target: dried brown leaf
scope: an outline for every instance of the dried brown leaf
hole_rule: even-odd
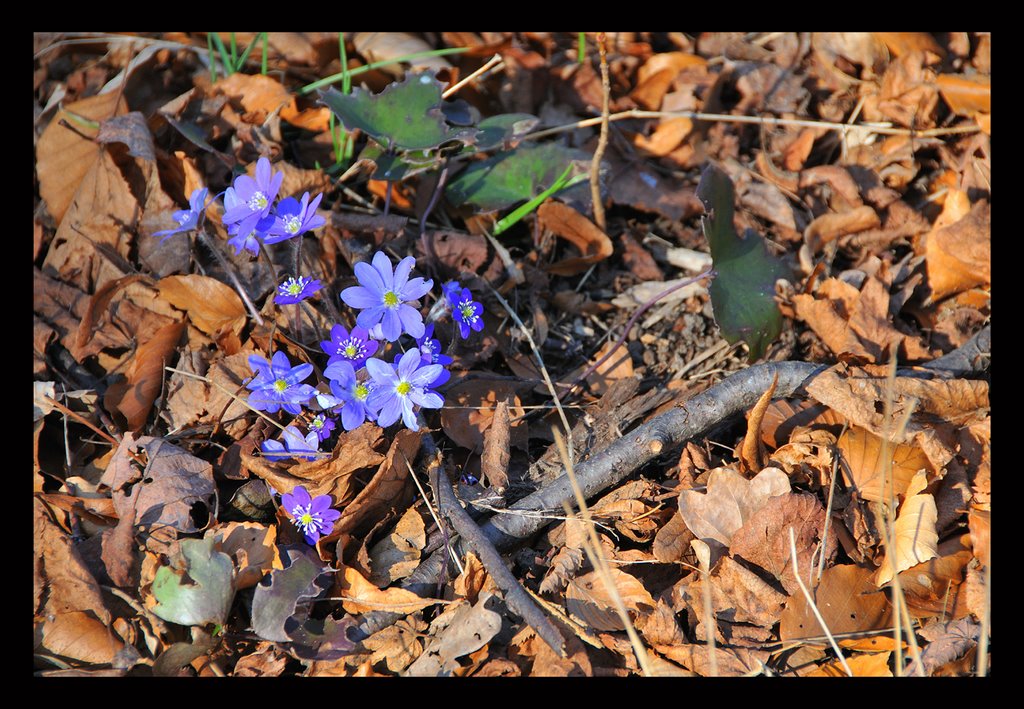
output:
[[[811,591],[816,606],[831,633],[839,634],[891,627],[891,608],[885,596],[871,582],[872,570],[852,565],[837,565],[825,569],[820,581]],[[789,599],[780,619],[779,635],[782,640],[787,640],[817,637],[825,635],[804,595],[796,592]]]
[[[39,191],[56,223],[60,224],[86,174],[90,171],[101,149],[99,144],[79,134],[81,127],[70,118],[69,113],[97,121],[101,121],[127,112],[127,104],[121,92],[114,91],[96,95],[65,105],[53,118],[40,137],[36,147],[36,170],[39,181]],[[76,131],[61,122],[74,126]]]
[[[766,468],[749,481],[731,468],[723,467],[712,470],[708,477],[706,495],[690,489],[682,491],[679,498],[679,514],[698,539],[711,538],[728,547],[732,536],[770,497],[788,493],[791,489],[788,477],[778,468]]]
[[[605,232],[573,208],[560,202],[547,201],[538,208],[537,214],[543,228],[550,230],[560,237],[572,243],[579,251],[582,256],[565,259],[545,267],[545,271],[558,275],[569,276],[581,273],[594,264],[611,256],[614,250],[612,242]]]
[[[902,505],[896,519],[894,533],[894,549],[888,549],[877,574],[876,584],[881,586],[889,582],[895,574],[937,556],[938,552],[938,536],[936,530],[937,512],[934,497],[928,494],[916,494],[907,498]]]
[[[761,425],[767,409],[774,394],[778,380],[778,375],[776,374],[770,386],[747,414],[747,429],[737,457],[741,473],[749,473],[761,470],[764,466],[765,452],[760,433]]]
[[[284,568],[276,542],[277,532],[276,526],[247,522],[227,522],[207,530],[203,538],[215,538],[215,549],[231,556],[235,566],[235,588],[239,590],[256,586],[269,571]]]
[[[883,475],[883,439],[858,426],[850,426],[840,438],[838,444],[846,464],[840,466],[845,484],[857,493],[861,499],[872,501],[888,500],[889,494]],[[910,481],[919,470],[934,471],[925,452],[918,447],[904,444],[888,444],[884,449],[891,463],[890,470],[893,494],[899,497],[905,496]]]
[[[354,533],[363,526],[377,519],[389,510],[402,507],[407,501],[409,486],[409,467],[415,459],[421,443],[422,433],[404,429],[395,435],[384,461],[364,489],[346,506],[333,531],[331,537],[346,533]]]
[[[926,248],[926,261],[928,281],[931,290],[930,303],[977,286],[988,286],[991,280],[991,210],[988,202],[978,202],[968,214],[955,223],[935,230],[927,235]]]
[[[376,542],[369,551],[371,574],[368,579],[376,586],[385,587],[411,574],[419,563],[422,550],[426,544],[426,536],[425,525],[421,515],[414,507],[410,507],[400,519],[392,533]]]
[[[163,385],[164,367],[170,363],[185,327],[184,323],[175,322],[162,327],[149,339],[140,343],[130,360],[126,373],[126,379],[110,386],[104,396],[104,406],[112,413],[117,412],[124,416],[128,430],[137,432],[145,424],[153,404]]]
[[[799,591],[790,551],[789,530],[793,528],[796,544],[798,570],[806,576],[821,553],[828,564],[835,557],[837,546],[835,535],[831,534],[824,540],[825,510],[816,497],[808,494],[792,493],[771,498],[733,535],[730,549],[731,553],[761,567],[773,575],[790,595]],[[823,550],[818,549],[823,541],[827,544]]]
[[[177,308],[186,311],[192,323],[206,335],[216,336],[228,331],[238,335],[245,324],[246,314],[244,306],[240,298],[232,288],[214,278],[193,274],[181,276],[169,276],[160,280],[157,284],[161,296]]]
[[[481,472],[491,488],[499,494],[503,494],[508,485],[508,467],[510,460],[510,425],[508,405],[506,401],[499,401],[495,410],[491,425],[484,434],[483,454],[481,460]]]
[[[469,379],[450,386],[445,393],[446,406],[441,410],[441,424],[444,431],[455,443],[471,451],[483,451],[484,433],[491,424],[499,401],[510,401],[509,409],[512,417],[510,443],[519,448],[525,448],[528,430],[524,410],[516,393],[517,387],[515,382],[480,379]]]
[[[432,605],[443,602],[436,599],[422,598],[411,592],[400,588],[381,590],[352,568],[344,566],[343,573],[338,576],[338,581],[345,611],[352,614],[360,614],[375,611],[385,611],[404,614],[412,613]]]
[[[596,630],[620,631],[625,629],[623,623],[615,609],[613,592],[607,588],[602,574],[595,571],[582,576],[570,579],[566,592],[566,608],[572,616]],[[609,568],[608,572],[617,592],[631,618],[653,611],[657,605],[650,593],[637,578],[616,568]]]
[[[430,630],[432,637],[426,646],[422,655],[409,667],[408,674],[412,676],[436,676],[455,674],[460,668],[459,657],[470,655],[471,664],[475,655],[471,655],[488,644],[501,629],[502,615],[495,610],[502,607],[495,596],[485,592],[476,603],[462,602],[454,603],[432,622]],[[486,652],[483,657],[476,658],[481,661],[486,658]]]

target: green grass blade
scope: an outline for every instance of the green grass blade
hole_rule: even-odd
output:
[[[267,34],[265,33],[257,33],[243,53],[236,61],[235,67],[239,71],[244,65],[253,50],[261,38]],[[234,42],[234,35],[232,35],[233,44]]]
[[[493,235],[497,236],[515,224],[534,210],[549,197],[561,190],[571,187],[587,178],[587,175],[578,175],[570,180],[568,176],[573,166],[569,165],[553,184],[539,195],[513,211],[495,224]]]
[[[577,60],[580,65],[584,64],[586,48],[586,40],[584,32],[579,32],[577,42]]]
[[[217,33],[211,33],[213,41],[219,52],[227,75],[235,73],[235,70],[227,49]]]

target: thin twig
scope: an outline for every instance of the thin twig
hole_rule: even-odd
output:
[[[446,99],[457,92],[464,86],[482,75],[488,72],[497,65],[504,63],[500,54],[495,54],[490,60],[475,71],[465,77],[458,82],[442,92],[442,98]]]
[[[591,163],[590,175],[591,197],[595,223],[602,231],[606,231],[606,221],[604,207],[600,190],[600,171],[601,161],[607,145],[609,129],[609,110],[610,88],[606,46],[606,36],[604,32],[598,32],[596,40],[599,52],[602,93],[601,127],[598,142]]]
[[[648,111],[632,109],[608,116],[608,121],[615,121],[640,118],[687,118],[700,121],[763,124],[774,127],[794,126],[815,128],[838,131],[844,133],[854,130],[862,130],[885,135],[900,135],[921,138],[980,132],[980,128],[977,124],[919,130],[871,124],[851,124],[799,119],[783,119],[771,117],[746,116],[723,114],[714,114],[690,111]],[[539,131],[526,135],[523,140],[535,140],[552,135],[600,124],[605,119],[599,116],[569,124]]]
[[[795,544],[795,537],[793,527],[790,525],[789,530],[790,550],[792,562],[795,573],[795,578],[807,602],[819,624],[829,641],[841,664],[845,670],[848,676],[854,676],[852,671],[847,663],[845,658],[820,613],[809,591],[800,576],[796,549]]]
[[[445,529],[428,497],[412,466],[400,449],[410,474],[417,488],[427,507],[429,513],[440,531]],[[461,560],[450,544],[445,544],[455,564],[459,568],[460,574],[465,572],[462,565]]]
[[[120,447],[121,442],[83,417],[49,396],[44,395],[43,400],[57,408],[64,416],[69,416],[92,430],[109,442],[116,448]],[[138,464],[145,467],[146,462],[135,453],[126,449],[127,454]]]

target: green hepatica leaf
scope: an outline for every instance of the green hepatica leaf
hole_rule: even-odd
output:
[[[511,152],[502,153],[485,160],[473,163],[449,184],[446,190],[446,197],[455,205],[469,204],[484,212],[496,211],[533,198],[553,183],[569,164],[575,166],[569,177],[588,171],[591,156],[584,152],[567,148],[553,142],[536,145],[524,145]],[[589,189],[585,184],[559,193],[560,198],[580,188],[589,194]]]
[[[539,118],[530,114],[520,113],[494,115],[481,121],[477,125],[479,132],[476,138],[476,150],[485,151],[500,147],[504,150],[510,150],[525,135],[531,131],[539,122]]]
[[[733,344],[742,339],[749,347],[749,361],[753,362],[763,355],[767,347],[781,332],[782,317],[774,298],[775,279],[788,277],[783,264],[769,254],[762,238],[750,231],[741,239],[736,232],[733,222],[734,188],[728,175],[712,163],[703,170],[696,194],[704,205],[707,215],[703,220],[704,233],[709,243],[714,266],[718,274],[709,287],[715,318],[727,342]]]
[[[475,128],[451,127],[445,120],[441,95],[444,85],[437,80],[433,72],[410,74],[403,81],[393,83],[377,95],[357,87],[348,96],[332,88],[321,94],[321,101],[337,115],[347,130],[360,129],[389,151],[431,150],[451,141],[471,142],[476,132]]]
[[[225,624],[234,595],[232,559],[227,554],[213,550],[214,540],[210,538],[201,540],[186,539],[180,542],[181,556],[175,562],[184,561],[184,568],[175,569],[165,566],[157,570],[152,586],[152,592],[159,602],[152,611],[163,620],[183,625],[204,625],[210,623]]]

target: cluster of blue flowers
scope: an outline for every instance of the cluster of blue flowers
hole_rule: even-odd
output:
[[[315,400],[318,407],[303,433],[297,425],[287,425],[279,439],[265,441],[260,448],[266,458],[312,460],[318,456],[320,444],[331,437],[338,416],[345,431],[352,431],[368,420],[384,428],[400,421],[411,430],[418,430],[417,411],[442,408],[445,399],[435,389],[449,381],[452,358],[442,353],[441,342],[433,338],[434,324],[425,324],[417,302],[432,289],[434,281],[411,275],[416,259],[407,256],[394,267],[385,252],[376,252],[369,263],[355,264],[356,285],[345,289],[340,296],[344,303],[358,311],[352,331],[339,324],[332,327],[329,339],[319,344],[328,357],[324,374],[331,390],[328,395],[307,382],[314,369],[308,362],[293,366],[284,351],[274,352],[270,359],[255,354],[248,357],[254,376],[247,384],[251,408],[273,414],[281,410],[298,417]],[[259,158],[254,177],[239,175],[223,194],[224,213],[222,218],[237,254],[244,249],[257,256],[262,244],[274,244],[323,226],[327,221],[315,213],[322,196],[283,199],[275,205],[284,175],[273,171],[267,158]],[[331,508],[329,495],[312,498],[304,488],[298,487],[282,497],[282,504],[311,545],[329,532],[339,513]],[[450,312],[461,338],[483,329],[482,305],[456,281],[450,281],[442,286],[442,295],[430,318],[442,311]],[[164,239],[176,233],[199,229],[206,209],[207,188],[193,191],[188,209],[173,213],[177,228],[154,233]],[[275,302],[280,305],[297,304],[322,289],[321,281],[296,274],[278,286]],[[394,353],[391,362],[379,357],[386,343],[397,343],[404,333],[415,341],[415,347]]]
[[[417,410],[442,408],[444,399],[435,389],[449,381],[452,358],[442,353],[441,342],[433,338],[434,324],[425,325],[417,301],[431,290],[434,281],[411,275],[415,260],[412,256],[404,258],[394,267],[386,254],[378,251],[369,263],[359,263],[354,267],[358,284],[341,292],[342,302],[359,311],[353,329],[334,324],[330,339],[319,344],[328,357],[324,375],[329,381],[330,393],[319,392],[305,381],[313,371],[309,363],[292,367],[283,351],[275,353],[270,361],[257,354],[248,358],[255,375],[248,385],[250,406],[273,414],[280,409],[296,415],[314,399],[322,410],[311,422],[304,437],[295,426],[287,427],[280,441],[267,441],[262,445],[265,456],[309,459],[316,454],[319,443],[327,439],[336,425],[332,414],[340,415],[342,427],[349,432],[369,420],[384,428],[400,421],[409,429],[418,431]],[[469,290],[452,281],[443,286],[444,300],[463,337],[482,329],[482,305],[474,301]],[[413,337],[416,346],[395,354],[391,362],[377,357],[384,343],[396,343],[403,334]]]

